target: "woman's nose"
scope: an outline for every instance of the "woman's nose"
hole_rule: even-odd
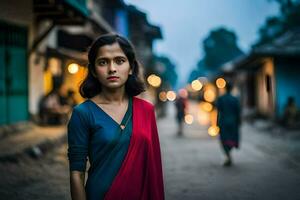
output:
[[[117,65],[113,62],[110,62],[108,68],[109,73],[116,72],[116,66],[114,65]]]

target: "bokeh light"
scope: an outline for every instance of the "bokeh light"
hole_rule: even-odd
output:
[[[186,114],[184,119],[186,124],[192,124],[194,120],[193,116],[191,114],[187,114],[187,116]]]
[[[150,85],[154,87],[159,87],[161,84],[161,78],[158,76],[154,74],[152,74],[148,76],[147,80]]]
[[[207,112],[211,112],[213,109],[213,105],[211,103],[207,102],[201,102],[200,105],[203,110]]]
[[[68,65],[68,69],[69,73],[74,74],[76,74],[77,73],[79,69],[79,65],[75,63],[72,63]]]
[[[167,93],[165,91],[161,91],[159,94],[159,99],[164,102],[168,101],[167,100]]]
[[[193,82],[192,80],[191,86],[194,91],[200,91],[201,90],[203,86],[201,82],[198,80],[194,80]]]
[[[185,98],[189,97],[188,96],[188,91],[186,89],[182,88],[183,89],[180,89],[178,93],[180,97]]]
[[[208,133],[210,136],[214,137],[218,135],[220,130],[218,126],[211,126],[210,128],[209,126]]]
[[[221,78],[218,78],[216,81],[216,86],[220,89],[225,88],[226,84],[226,83],[225,79]]]
[[[216,94],[215,93],[212,89],[208,88],[206,91],[205,89],[204,96],[205,101],[209,102],[213,102],[216,98]]]
[[[174,101],[176,98],[176,93],[173,91],[168,91],[166,95],[167,99],[170,101]]]

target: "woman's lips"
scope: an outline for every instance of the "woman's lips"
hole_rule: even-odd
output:
[[[118,80],[119,78],[120,77],[112,76],[107,78],[109,80]]]

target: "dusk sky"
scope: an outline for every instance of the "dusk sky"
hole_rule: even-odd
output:
[[[165,0],[126,0],[126,2],[135,6],[148,14],[148,19],[152,24],[161,26],[164,39],[156,42],[154,46],[155,52],[159,55],[167,55],[176,65],[178,74],[180,74],[179,79],[181,83],[187,80],[189,74],[195,67],[198,60],[203,57],[202,46],[202,40],[207,37],[210,30],[222,26],[227,28],[235,32],[238,38],[238,46],[245,52],[249,51],[250,47],[258,38],[258,31],[260,26],[263,25],[265,20],[268,16],[277,15],[279,11],[279,5],[273,1],[263,0],[187,0],[183,1]]]

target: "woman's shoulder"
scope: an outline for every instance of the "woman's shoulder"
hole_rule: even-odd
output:
[[[75,127],[82,123],[88,124],[91,119],[91,115],[88,107],[89,102],[87,101],[85,101],[73,107],[72,113],[69,124],[68,126],[72,125],[73,127],[75,124]],[[77,120],[81,119],[80,120],[80,121]]]
[[[85,113],[89,112],[89,101],[91,100],[85,100],[85,101],[77,105],[73,108],[73,113],[74,111],[79,113],[82,114],[87,114]]]
[[[150,102],[147,100],[143,99],[139,97],[133,97],[133,103],[138,106],[142,108],[147,110],[151,110],[154,109],[154,105]]]

